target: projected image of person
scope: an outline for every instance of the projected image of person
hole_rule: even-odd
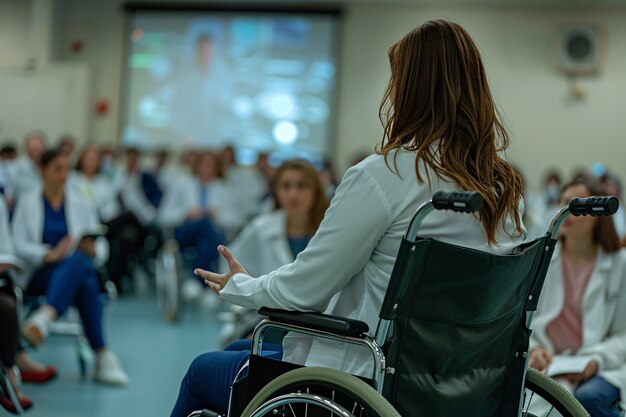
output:
[[[216,35],[209,33],[204,33],[197,37],[193,51],[194,57],[192,66],[180,68],[174,81],[173,98],[171,103],[170,114],[172,127],[188,145],[202,145],[203,147],[216,148],[220,147],[221,138],[227,136],[226,129],[228,125],[226,107],[229,94],[229,80],[220,63],[219,51]]]

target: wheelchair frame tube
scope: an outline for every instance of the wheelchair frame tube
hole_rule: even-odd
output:
[[[562,224],[565,220],[570,214],[570,210],[568,206],[566,206],[561,208],[553,218],[549,227],[548,232],[551,236],[552,239],[557,239],[559,229]]]
[[[429,202],[424,203],[417,209],[410,222],[406,233],[404,238],[412,242],[417,238],[417,234],[421,226],[423,221],[435,208],[432,201],[427,201]]]
[[[306,328],[299,326],[265,319],[254,329],[251,354],[261,356],[262,350],[262,346],[266,332],[271,328],[303,334],[349,344],[363,346],[369,349],[372,354],[374,361],[374,370],[372,378],[374,382],[376,391],[382,393],[384,378],[386,371],[386,359],[381,349],[374,339],[368,336],[361,338],[346,336],[342,336],[327,332]]]

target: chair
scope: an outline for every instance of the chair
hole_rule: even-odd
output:
[[[19,400],[14,388],[4,367],[0,365],[0,392],[3,392],[11,401],[15,406],[16,414],[20,415],[24,414],[24,410]],[[15,372],[11,368],[8,372]]]
[[[268,317],[255,329],[250,360],[249,376],[234,382],[228,416],[258,417],[271,415],[296,416],[336,415],[341,416],[417,416],[442,417],[461,416],[492,417],[535,416],[528,406],[531,398],[540,397],[563,416],[582,417],[588,415],[579,403],[563,388],[542,374],[528,368],[528,351],[531,322],[554,248],[559,227],[568,215],[611,215],[618,209],[615,197],[594,197],[573,200],[557,214],[545,236],[520,246],[509,255],[495,255],[416,236],[422,221],[433,209],[472,212],[478,211],[483,201],[477,193],[439,193],[417,210],[402,241],[380,314],[380,321],[374,338],[367,336],[368,326],[363,322],[316,313],[292,312],[262,308],[259,313]],[[375,365],[372,377],[364,380],[334,369],[301,367],[261,357],[261,347],[266,334],[271,329],[295,332],[362,346],[370,350]]]

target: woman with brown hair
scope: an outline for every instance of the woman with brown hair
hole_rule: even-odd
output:
[[[560,230],[560,242],[552,258],[536,314],[533,321],[530,348],[530,366],[540,370],[547,370],[553,360],[553,355],[564,355],[590,359],[580,373],[555,376],[560,383],[573,392],[592,417],[621,416],[620,401],[625,406],[623,393],[626,386],[626,252],[622,250],[611,217],[576,217],[570,216],[563,224]],[[587,179],[578,179],[564,187],[561,193],[560,204],[565,205],[574,197],[584,197],[607,194],[602,185]]]
[[[316,170],[310,163],[300,160],[292,160],[284,163],[279,167],[273,180],[272,193],[275,203],[273,211],[258,216],[240,233],[230,246],[231,251],[245,264],[251,274],[258,276],[265,274],[294,261],[297,256],[306,246],[319,227],[328,205],[323,186]]]
[[[385,133],[380,151],[348,170],[343,178],[316,234],[294,262],[262,276],[252,277],[224,246],[218,249],[229,265],[231,271],[223,275],[206,271],[196,271],[225,300],[250,308],[267,307],[292,310],[320,311],[366,322],[371,330],[376,328],[378,316],[402,237],[416,208],[430,199],[435,191],[469,190],[479,192],[486,201],[479,215],[474,217],[457,213],[435,212],[426,219],[421,229],[422,234],[447,242],[494,253],[507,253],[523,240],[525,233],[518,209],[522,193],[521,179],[500,155],[509,141],[496,111],[478,49],[466,31],[457,24],[438,20],[425,23],[407,34],[389,49],[391,78],[381,106],[381,116]],[[193,409],[207,407],[222,411],[226,408],[228,389],[237,371],[236,366],[225,361],[222,366],[211,369],[197,367],[195,361],[183,381],[173,417],[181,416]],[[298,337],[296,344],[292,338],[286,338],[283,345],[285,360],[312,366],[326,366],[359,375],[371,374],[372,368],[366,352],[349,346],[336,347],[334,342]]]
[[[274,202],[274,210],[257,216],[250,223],[229,246],[233,254],[246,265],[248,271],[256,277],[270,272],[294,261],[298,254],[304,250],[319,227],[328,206],[324,185],[318,173],[311,164],[303,160],[291,160],[283,163],[278,169],[272,181],[272,194]],[[244,323],[245,328],[233,328],[228,332],[223,331],[221,340],[227,343],[237,338],[249,336],[261,317],[254,310],[250,310],[240,321]],[[249,341],[238,345],[243,350],[250,350]],[[220,266],[222,271],[228,271],[228,266],[225,261]],[[231,344],[230,349],[234,348]]]

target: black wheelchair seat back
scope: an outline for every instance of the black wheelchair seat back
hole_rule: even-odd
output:
[[[383,394],[402,415],[425,415],[437,417],[465,415],[487,417],[494,416],[517,416],[524,379],[530,331],[526,326],[527,312],[534,310],[555,242],[548,236],[521,246],[511,255],[495,255],[440,242],[432,239],[403,240],[380,314],[381,319],[393,322],[385,348],[388,366],[395,370],[385,380]]]

